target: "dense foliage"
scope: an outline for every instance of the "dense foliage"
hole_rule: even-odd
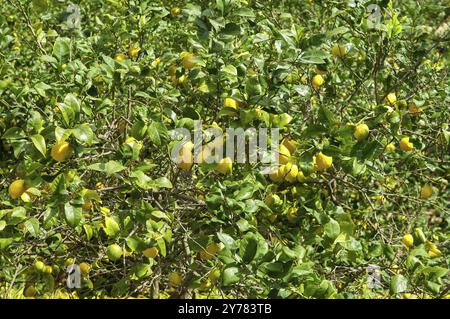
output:
[[[449,296],[450,210],[450,111],[448,7],[444,1],[372,1],[378,5],[370,12],[371,1],[229,0],[206,1],[120,0],[76,0],[82,18],[77,28],[76,7],[68,11],[68,0],[1,0],[0,11],[0,291],[2,297],[104,298],[108,297],[187,298],[253,297],[288,298],[441,298]],[[200,118],[204,127],[280,128],[284,170],[262,175],[259,164],[201,163],[178,165],[170,161],[171,130],[181,127],[191,129]],[[73,290],[66,286],[68,265],[80,265],[81,287]]]

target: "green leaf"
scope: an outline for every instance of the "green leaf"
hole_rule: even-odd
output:
[[[84,224],[83,227],[84,230],[88,241],[90,241],[90,239],[91,239],[93,235],[93,231],[91,226],[87,224]]]
[[[106,163],[98,163],[92,164],[87,167],[87,169],[106,173],[108,175],[113,175],[111,174],[117,173],[125,169],[126,167],[116,161],[109,161]]]
[[[68,38],[57,38],[54,43],[53,48],[52,54],[60,61],[66,56],[69,55],[70,51],[70,39]]]
[[[146,249],[148,245],[146,244],[144,240],[143,240],[137,236],[133,236],[126,238],[126,240],[125,240],[128,247],[134,252],[141,252]]]
[[[390,283],[390,289],[393,294],[397,294],[402,292],[407,291],[407,286],[408,282],[406,278],[402,275],[396,275],[392,277]]]
[[[0,250],[2,250],[8,247],[14,240],[13,238],[0,238]]]
[[[115,237],[119,232],[120,231],[120,227],[116,220],[110,217],[105,217],[105,225],[104,230],[107,235],[111,237]]]
[[[157,245],[160,252],[163,257],[166,257],[166,247],[165,240],[163,238],[159,238],[157,241]]]
[[[218,232],[217,235],[218,239],[224,244],[227,249],[234,249],[236,248],[236,244],[234,239],[229,235],[225,233],[221,232]]]
[[[70,226],[74,228],[80,223],[82,216],[82,207],[77,205],[78,206],[73,206],[68,202],[67,202],[64,207],[65,217],[68,224]]]
[[[240,244],[239,251],[239,255],[245,263],[250,263],[255,257],[257,251],[258,245],[258,241],[253,233],[248,233],[241,239]]]
[[[330,239],[334,239],[339,235],[340,231],[340,227],[339,223],[335,220],[334,219],[330,219],[330,221],[324,225],[324,231],[325,233]]]
[[[228,267],[230,268],[226,268],[223,272],[222,279],[223,280],[222,282],[224,286],[228,286],[233,284],[239,281],[240,279],[239,268],[235,267]]]
[[[91,145],[93,141],[94,137],[94,133],[91,128],[89,124],[85,123],[77,126],[72,130],[72,132],[74,136],[80,144],[82,144]]]
[[[152,179],[141,171],[140,170],[136,170],[131,173],[130,176],[131,177],[136,179],[136,183],[138,187],[148,190],[148,189],[152,189],[156,190],[162,188],[172,188],[173,186],[169,179],[166,177],[161,177],[157,179],[154,180]]]
[[[43,156],[44,157],[46,157],[46,144],[45,140],[43,136],[39,134],[35,134],[37,135],[32,135],[30,138],[36,148]]]
[[[40,229],[40,226],[38,218],[32,217],[24,223],[25,226],[29,233],[34,237],[38,237]]]

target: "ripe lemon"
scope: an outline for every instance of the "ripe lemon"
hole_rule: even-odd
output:
[[[23,294],[24,296],[30,298],[35,296],[37,292],[36,288],[33,286],[29,286],[24,290]]]
[[[298,213],[298,208],[294,207],[290,207],[292,208],[289,208],[286,214],[286,216],[289,222],[294,223],[296,220]]]
[[[88,263],[84,262],[83,262],[78,266],[80,267],[80,271],[83,276],[87,276],[89,273],[91,269],[91,267]]]
[[[387,102],[391,104],[392,105],[394,105],[396,103],[397,99],[396,94],[394,93],[389,93],[386,97]]]
[[[421,189],[421,198],[423,199],[427,199],[431,196],[433,192],[433,188],[429,184],[425,184]]]
[[[415,103],[411,103],[408,107],[408,111],[411,113],[415,114],[417,113],[421,113],[422,111],[422,109],[418,108],[416,104]]]
[[[114,59],[117,61],[125,61],[127,59],[126,55],[122,53],[117,53],[119,54],[116,54]]]
[[[325,81],[323,77],[321,76],[323,75],[318,74],[313,77],[312,82],[313,87],[317,89],[318,88],[323,85]]]
[[[369,132],[369,128],[366,124],[362,123],[362,124],[357,125],[354,132],[354,137],[359,141],[364,139],[368,136]]]
[[[268,206],[277,206],[282,204],[282,200],[280,198],[277,194],[267,194],[264,200],[264,203]]]
[[[272,181],[277,183],[282,181],[284,177],[280,175],[279,170],[280,169],[274,169],[269,173],[269,177]]]
[[[53,270],[52,266],[48,265],[47,264],[44,268],[44,273],[51,274],[52,274]]]
[[[287,164],[289,161],[289,157],[290,159],[291,154],[289,150],[285,145],[281,144],[278,151],[278,162],[281,164]]]
[[[439,250],[435,244],[429,241],[427,241],[426,244],[426,249],[427,247],[429,257],[433,258],[442,256],[442,252]]]
[[[231,108],[235,110],[237,110],[238,106],[239,106],[239,102],[235,100],[232,98],[225,98],[224,101],[224,107],[227,108]]]
[[[145,257],[154,259],[159,253],[158,249],[156,247],[152,247],[143,251],[143,254]]]
[[[170,273],[168,278],[169,282],[169,285],[175,287],[179,286],[182,282],[182,278],[181,275],[177,272],[173,272],[171,273]]]
[[[408,152],[414,149],[414,145],[410,142],[409,141],[409,137],[405,137],[400,140],[400,149],[403,151]]]
[[[181,13],[181,9],[178,7],[172,7],[170,11],[172,16],[176,17],[177,16]]]
[[[410,234],[405,234],[402,239],[402,241],[405,246],[409,248],[413,246],[414,242],[414,239],[412,235]]]
[[[90,200],[85,200],[82,206],[83,211],[87,212],[91,210],[93,205],[92,201]]]
[[[200,258],[205,261],[209,260],[215,257],[216,252],[217,254],[218,248],[218,247],[216,243],[213,242],[208,245],[207,246],[205,250],[200,251]]]
[[[69,143],[66,140],[62,142],[57,143],[52,147],[51,151],[51,155],[54,160],[60,162],[64,161],[72,155],[73,150]]]
[[[186,52],[182,52],[180,55],[182,67],[188,70],[189,70],[195,67],[196,65],[196,59],[193,53]]]
[[[294,154],[296,150],[297,146],[298,143],[294,140],[289,138],[290,137],[285,137],[282,142],[282,146],[283,145],[289,150],[290,154]]]
[[[168,70],[168,72],[169,76],[173,77],[174,75],[175,77],[177,69],[176,65],[171,65]]]
[[[314,157],[315,159],[315,167],[320,171],[325,170],[331,167],[332,166],[333,158],[329,156],[324,155],[322,152],[320,152]]]
[[[152,67],[156,67],[161,63],[161,59],[158,57],[153,61],[152,61],[151,65]]]
[[[181,161],[177,164],[178,167],[183,170],[190,170],[193,165],[193,156],[192,151],[194,147],[193,143],[189,141],[185,144],[181,148],[179,153]]]
[[[298,167],[297,165],[293,164],[290,169],[288,173],[285,175],[285,179],[287,182],[294,183],[296,180],[297,182],[297,176],[299,172]]]
[[[332,55],[337,58],[344,58],[347,52],[345,47],[337,43],[335,43],[332,48]]]
[[[396,148],[394,144],[393,143],[389,143],[386,147],[386,150],[389,152],[391,152],[395,151],[395,147]]]
[[[18,179],[11,183],[8,189],[9,195],[10,195],[12,199],[16,199],[20,197],[26,190],[27,188],[24,180],[20,179]]]
[[[115,261],[119,260],[122,256],[123,252],[122,247],[117,244],[112,244],[107,247],[107,255],[110,261]]]
[[[136,59],[141,49],[138,47],[132,46],[128,49],[128,53],[129,55],[133,60]]]
[[[229,172],[232,172],[232,162],[231,158],[227,157],[222,159],[221,159],[217,165],[216,168],[217,171],[223,174],[225,174]]]
[[[220,277],[221,276],[221,272],[220,269],[216,268],[214,268],[214,269],[210,271],[208,275],[208,279],[212,282],[216,282]]]
[[[297,181],[299,182],[303,182],[307,179],[306,178],[304,174],[303,171],[299,170],[298,174],[297,175]]]

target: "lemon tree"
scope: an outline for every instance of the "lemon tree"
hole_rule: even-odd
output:
[[[0,10],[0,294],[6,298],[236,298],[449,298],[450,120],[448,70],[449,21],[445,4],[439,1],[317,1],[205,0],[195,1],[129,0],[78,0],[75,5],[61,1],[39,0],[3,0]],[[228,153],[214,162],[214,146],[224,145],[227,139],[204,139],[198,154],[192,141],[186,142],[176,155],[182,160],[176,163],[170,157],[176,143],[171,133],[177,128],[192,132],[200,120],[202,130],[235,128],[278,129],[279,148],[275,150],[278,165],[265,172],[262,163],[238,163]],[[79,287],[67,287],[67,268],[77,264],[81,278]]]

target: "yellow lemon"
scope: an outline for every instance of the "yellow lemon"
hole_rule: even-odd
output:
[[[277,219],[277,215],[273,213],[271,213],[266,217],[270,220],[269,221],[273,223]]]
[[[296,220],[298,213],[298,208],[294,207],[290,207],[292,208],[289,208],[286,214],[286,216],[289,222],[294,223]]]
[[[278,173],[281,178],[284,179],[287,174],[288,174],[291,169],[292,165],[291,163],[286,163],[288,164],[281,165],[278,170]]]
[[[179,286],[182,282],[182,278],[181,275],[177,272],[173,272],[171,273],[170,273],[168,278],[169,282],[169,285],[175,287]]]
[[[139,53],[141,49],[138,47],[134,46],[130,46],[129,50],[128,48],[128,53],[129,55],[133,60],[137,58]]]
[[[178,7],[172,7],[170,11],[172,16],[176,17],[177,16],[181,13],[181,9]]]
[[[223,174],[225,174],[229,172],[232,172],[232,162],[231,158],[227,157],[222,159],[221,159],[217,165],[216,168],[217,171]]]
[[[414,239],[412,235],[410,234],[405,234],[402,239],[402,241],[405,246],[409,248],[413,246],[414,242]]]
[[[59,142],[54,145],[51,150],[51,155],[54,160],[60,162],[64,161],[72,155],[73,150],[71,146],[67,141],[62,141],[64,142]]]
[[[193,165],[193,156],[192,151],[194,147],[193,143],[189,141],[185,144],[184,144],[180,150],[180,153],[179,153],[181,160],[177,165],[180,169],[185,170],[190,170]]]
[[[420,108],[419,109],[415,103],[411,103],[408,107],[409,112],[414,114],[419,113],[423,112],[422,111]]]
[[[421,188],[421,198],[423,199],[427,199],[432,196],[433,190],[432,185],[426,184]]]
[[[156,67],[160,64],[161,60],[159,57],[155,59],[151,64],[152,67]]]
[[[346,51],[345,47],[337,43],[335,43],[332,48],[332,55],[337,58],[344,58],[347,52]]]
[[[409,137],[405,137],[400,140],[400,149],[403,151],[408,152],[414,149],[414,145],[410,142],[409,141]]]
[[[333,158],[329,156],[324,155],[322,152],[319,152],[315,157],[315,165],[318,171],[326,170],[332,166]]]
[[[268,206],[277,206],[282,204],[282,200],[280,198],[277,194],[267,194],[264,200],[264,203]]]
[[[220,269],[216,268],[214,268],[214,269],[210,271],[208,275],[208,279],[212,281],[210,282],[215,282],[220,278],[221,274]]]
[[[95,186],[96,189],[101,189],[105,188],[105,185],[101,182],[97,182]]]
[[[318,88],[323,85],[325,81],[323,77],[321,76],[323,75],[318,74],[313,77],[312,82],[313,87],[317,89]]]
[[[303,182],[307,179],[306,178],[304,174],[303,171],[299,170],[298,174],[297,175],[297,181],[299,182]]]
[[[169,76],[173,77],[174,75],[175,77],[177,69],[176,65],[171,65],[168,70],[168,72]]]
[[[87,212],[91,210],[93,205],[92,201],[90,200],[85,200],[82,206],[83,211]]]
[[[397,99],[396,94],[394,93],[389,93],[386,97],[387,102],[388,102],[392,105],[394,105],[396,103]]]
[[[277,183],[282,181],[284,177],[280,175],[279,170],[280,169],[276,169],[272,170],[269,174],[269,177],[272,181]]]
[[[295,183],[293,182],[297,181],[297,177],[299,172],[298,167],[297,165],[293,164],[291,167],[290,171],[285,175],[285,180],[291,183]]]
[[[143,254],[145,257],[154,259],[159,253],[158,249],[155,247],[150,247],[152,248],[145,249],[143,252]]]
[[[188,70],[189,70],[196,66],[196,59],[193,53],[186,52],[182,52],[180,55],[182,67]]]
[[[289,150],[290,154],[294,154],[296,150],[297,146],[298,143],[294,140],[289,138],[290,137],[285,137],[282,142],[282,146],[283,145]]]
[[[354,137],[359,141],[364,139],[368,136],[369,132],[369,128],[366,124],[362,123],[362,124],[357,125],[354,132]]]
[[[427,241],[426,246],[427,250],[428,248],[428,253],[429,257],[433,258],[442,256],[442,252],[439,250],[435,244],[429,241]]]
[[[393,143],[389,143],[386,147],[386,150],[389,152],[391,152],[395,151],[395,147],[396,148],[394,144]]]
[[[126,55],[122,53],[117,53],[119,54],[116,54],[114,59],[117,61],[123,61],[127,59]]]
[[[20,179],[18,179],[11,183],[8,189],[9,195],[10,195],[12,199],[16,199],[20,197],[26,190],[27,188],[24,180]]]
[[[289,150],[285,145],[281,144],[278,151],[278,162],[281,164],[287,164],[289,161],[289,157],[290,159],[291,154]]]
[[[88,263],[84,262],[83,262],[78,266],[80,267],[80,271],[83,276],[87,276],[89,273],[91,269],[91,267]]]
[[[225,98],[224,101],[224,107],[227,108],[231,108],[237,110],[238,106],[239,106],[239,102],[235,100],[232,98]]]
[[[19,197],[23,200],[22,201],[26,203],[31,202],[32,198],[31,194],[27,192],[25,192]]]
[[[205,261],[212,259],[214,257],[218,250],[218,247],[216,243],[213,242],[208,245],[207,246],[205,250],[200,251],[200,258]]]

